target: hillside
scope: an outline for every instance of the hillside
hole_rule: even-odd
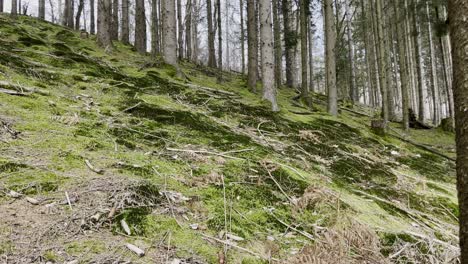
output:
[[[94,37],[81,40],[79,32],[28,17],[19,17],[14,23],[7,15],[0,15],[0,220],[0,262],[16,263],[220,263],[225,257],[227,263],[420,263],[457,263],[457,207],[454,161],[398,139],[402,136],[450,157],[454,156],[453,134],[437,130],[413,130],[406,137],[395,123],[389,136],[378,136],[369,127],[372,109],[356,105],[352,112],[343,108],[338,119],[325,114],[322,95],[314,95],[315,110],[311,111],[292,101],[295,91],[281,89],[278,96],[281,112],[271,113],[269,106],[245,88],[243,76],[235,73],[223,73],[224,83],[217,84],[214,70],[187,63],[180,66],[187,78],[177,78],[175,69],[119,43],[111,55],[96,47]],[[140,258],[126,247],[127,242],[144,250],[146,255]]]

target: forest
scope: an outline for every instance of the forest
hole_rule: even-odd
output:
[[[49,0],[0,0],[0,263],[243,263],[343,264],[362,263],[468,263],[468,73],[468,2],[464,0]]]

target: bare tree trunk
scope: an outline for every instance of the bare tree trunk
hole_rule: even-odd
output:
[[[113,4],[112,12],[111,31],[111,36],[112,40],[118,40],[119,22],[119,18],[118,14],[119,8],[119,0],[111,0],[113,1],[112,6]]]
[[[95,0],[90,0],[90,32],[91,34],[95,34],[96,33],[95,20]]]
[[[122,0],[121,5],[122,5],[121,10],[122,21],[121,22],[121,42],[124,44],[130,44],[129,35],[129,0]],[[157,0],[152,0],[155,1]]]
[[[178,39],[177,37],[178,43],[178,56],[179,60],[182,60],[183,58],[184,52],[184,43],[183,36],[184,31],[182,17],[182,9],[181,0],[176,0],[177,2],[177,19]]]
[[[176,5],[175,0],[163,0],[164,4],[163,5],[163,46],[162,44],[163,55],[165,62],[176,67],[177,67],[177,47],[176,10]]]
[[[329,114],[336,116],[338,111],[337,98],[336,75],[335,49],[336,47],[336,31],[334,15],[333,10],[333,0],[325,0],[324,5],[324,23],[325,27],[326,63],[326,78],[328,93],[328,104],[327,109]]]
[[[275,82],[274,73],[274,48],[272,28],[272,18],[271,14],[272,10],[270,0],[260,0],[260,6],[259,10],[260,16],[260,41],[262,61],[262,71],[263,93],[263,99],[269,100],[272,105],[272,111],[279,111],[279,109],[276,100]]]
[[[158,0],[152,0],[151,5],[152,5],[151,18],[151,50],[152,56],[156,56],[156,55],[160,54],[160,44],[159,40],[160,40],[159,32],[159,28],[158,7]]]
[[[192,4],[192,0],[187,0],[186,3],[186,7],[185,26],[185,32],[186,52],[186,58],[189,60],[193,59],[192,58],[192,27],[191,29],[192,23],[192,9],[193,11]]]
[[[445,87],[445,91],[447,95],[447,102],[449,117],[453,118],[454,116],[453,97],[451,76],[449,68],[450,60],[450,54],[447,53],[448,48],[446,47],[450,45],[449,36],[446,34],[439,37],[439,45],[441,50],[442,64],[442,70],[444,77]],[[436,10],[437,19],[446,21],[445,12],[442,11],[443,7],[437,7]]]
[[[294,51],[297,44],[297,40],[296,33],[293,29],[293,25],[294,21],[292,18],[292,4],[291,0],[282,0],[282,8],[284,29],[285,55],[286,66],[285,70],[286,74],[286,86],[293,88],[295,82],[294,77]]]
[[[352,33],[352,14],[350,9],[351,1],[349,0],[345,3],[345,7],[347,28],[348,52],[348,58],[350,67],[349,86],[350,87],[349,92],[349,96],[352,103],[359,102],[359,95],[358,90],[356,86],[356,77],[354,53],[355,53],[354,49],[354,45]]]
[[[309,54],[309,91],[315,92],[314,81],[314,66],[313,47],[314,31],[311,19],[311,14],[309,14],[308,19],[308,26]]]
[[[135,47],[138,52],[142,54],[146,53],[147,42],[146,37],[146,26],[145,9],[145,5],[144,0],[136,0],[135,13]]]
[[[225,13],[226,11],[225,18],[225,41],[226,51],[226,59],[225,68],[228,70],[230,70],[230,54],[229,35],[229,18],[230,20],[229,13],[229,2],[227,1],[225,1]]]
[[[0,13],[3,13],[4,11],[4,0],[0,0]]]
[[[300,0],[299,5],[300,3],[300,25],[301,47],[301,98],[307,98],[308,96],[308,58],[308,39],[307,34],[308,28],[307,24],[308,20],[307,18],[308,8],[308,0]]]
[[[67,25],[68,27],[73,29],[74,27],[74,0],[68,0],[69,3],[68,10]]]
[[[387,86],[387,101],[388,119],[392,121],[396,119],[395,116],[395,109],[394,96],[397,84],[392,82],[392,73],[393,75],[392,66],[392,59],[391,55],[393,46],[391,42],[391,29],[390,25],[389,16],[386,16],[382,22],[383,24],[385,43],[385,69]],[[382,5],[382,11],[384,11],[384,7]]]
[[[413,4],[413,10],[412,14],[413,18],[413,39],[415,51],[416,59],[417,78],[419,98],[418,103],[418,120],[424,123],[425,119],[425,95],[423,77],[423,65],[421,51],[421,42],[420,31],[418,11],[417,6],[419,1],[417,0]]]
[[[278,1],[280,0],[273,0],[272,3],[273,21],[274,35],[274,39],[275,61],[275,84],[278,89],[281,86],[282,82],[282,56],[281,33],[281,28],[279,19],[279,15],[280,9],[279,11]]]
[[[111,38],[110,33],[111,9],[111,0],[98,0],[98,4],[97,37],[97,41],[98,45],[104,48],[108,52],[112,51],[113,47]]]
[[[11,5],[11,14],[14,18],[18,13],[18,5],[17,0],[12,0]]]
[[[451,41],[453,48],[452,58],[453,62],[453,87],[455,102],[456,144],[457,142],[457,186],[458,194],[460,230],[459,230],[461,254],[461,263],[468,263],[468,169],[468,116],[467,112],[468,106],[468,56],[467,52],[468,46],[468,20],[465,18],[468,13],[468,2],[464,0],[449,0],[448,9],[450,20],[449,24]]]
[[[245,73],[245,39],[244,20],[244,9],[243,0],[239,0],[240,6],[240,30],[241,34],[240,38],[241,44],[241,71],[244,75]],[[278,0],[273,0],[276,1]]]
[[[43,20],[45,19],[45,0],[39,0],[38,17]],[[0,7],[0,12],[3,12],[3,0],[0,1],[1,9]]]
[[[256,86],[257,78],[258,56],[257,28],[256,9],[256,5],[255,0],[247,0],[247,12],[248,20],[247,24],[248,38],[248,88],[253,92],[257,92]]]
[[[75,30],[80,30],[80,24],[81,16],[83,12],[84,6],[84,0],[79,0],[78,8],[75,19]]]
[[[207,15],[208,31],[208,66],[213,68],[216,67],[215,48],[215,39],[213,26],[213,22],[212,7],[211,0],[206,0]]]
[[[223,69],[222,46],[222,32],[221,7],[220,0],[218,0],[216,1],[217,9],[217,16],[218,42],[218,67],[221,71]],[[220,74],[218,74],[218,81],[220,81]]]
[[[432,95],[433,103],[433,121],[434,125],[438,125],[440,121],[439,104],[440,106],[439,92],[437,72],[436,63],[435,51],[433,41],[432,26],[430,6],[429,1],[426,4],[426,11],[428,27],[429,49],[430,54],[429,58],[430,62],[429,72],[430,78],[430,83]]]
[[[365,52],[367,71],[367,79],[368,81],[367,92],[369,99],[369,103],[371,106],[375,106],[374,91],[376,86],[374,82],[375,78],[374,77],[375,64],[374,59],[375,58],[374,49],[373,45],[370,44],[371,40],[369,36],[370,34],[367,26],[370,20],[366,14],[368,11],[368,5],[362,0],[361,1],[361,8],[363,23],[363,29],[365,36]]]
[[[193,45],[192,56],[192,61],[196,63],[198,63],[198,49],[199,45],[198,34],[198,24],[200,15],[199,14],[200,6],[199,8],[198,0],[192,0],[193,11],[192,26],[192,41]]]
[[[377,21],[377,25],[379,49],[379,65],[380,65],[379,69],[380,83],[382,98],[382,111],[384,124],[386,125],[389,119],[388,106],[388,98],[387,94],[388,90],[387,82],[386,61],[387,54],[386,53],[386,45],[384,35],[383,21],[384,19],[382,12],[383,12],[382,7],[382,0],[377,0],[376,3]]]

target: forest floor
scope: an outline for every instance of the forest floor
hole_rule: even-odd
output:
[[[222,84],[216,84],[216,70],[187,63],[180,65],[187,78],[177,78],[175,69],[147,56],[142,56],[118,42],[112,54],[107,54],[95,45],[94,37],[81,40],[79,32],[27,17],[19,17],[14,23],[6,14],[0,16],[0,263],[225,263],[324,263],[457,263],[457,207],[454,161],[396,138],[396,134],[454,158],[454,135],[437,129],[412,131],[405,135],[397,123],[389,135],[379,136],[370,131],[370,117],[348,111],[343,105],[338,119],[326,114],[323,96],[315,95],[315,110],[311,111],[292,101],[296,92],[286,89],[279,90],[280,113],[271,112],[268,105],[246,89],[243,76],[224,72]],[[352,111],[373,115],[373,109],[355,105]],[[142,257],[129,250],[128,243],[146,252]]]

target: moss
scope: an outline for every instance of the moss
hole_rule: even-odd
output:
[[[74,256],[78,256],[84,253],[90,253],[99,254],[107,251],[105,244],[101,241],[97,240],[85,240],[83,241],[74,241],[65,245],[65,249],[67,253]]]

